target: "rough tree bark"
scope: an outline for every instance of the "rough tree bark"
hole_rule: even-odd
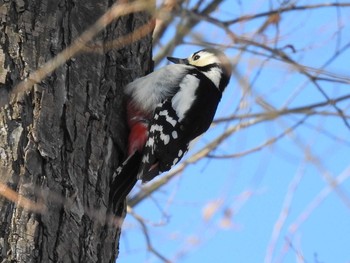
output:
[[[44,206],[40,213],[29,210],[21,205],[0,197],[0,262],[113,262],[118,252],[119,227],[106,224],[109,189],[113,173],[123,157],[127,133],[125,122],[122,89],[124,85],[147,71],[151,62],[151,39],[150,35],[122,49],[99,53],[92,52],[79,55],[69,61],[32,88],[26,95],[16,102],[10,102],[8,98],[12,88],[32,72],[65,48],[78,36],[100,17],[114,1],[105,0],[97,1],[93,0],[79,1],[70,0],[10,1],[0,0],[0,175],[0,181],[24,197]],[[95,38],[95,40],[106,41],[125,35],[147,22],[151,18],[145,13],[137,13],[117,19]],[[123,219],[125,215],[124,203],[115,213]]]

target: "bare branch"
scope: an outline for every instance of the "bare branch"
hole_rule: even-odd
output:
[[[287,12],[298,11],[302,10],[315,9],[333,7],[350,7],[350,3],[340,3],[336,2],[334,3],[326,3],[311,5],[298,6],[292,5],[285,7],[280,8],[276,10],[273,10],[252,15],[247,15],[228,21],[224,22],[225,27],[226,26],[240,22],[242,22],[259,18],[269,16],[275,14],[279,14]]]
[[[130,208],[129,209],[129,214],[131,214],[137,221],[140,225],[146,241],[148,251],[149,251],[155,255],[162,261],[166,263],[171,263],[171,261],[169,260],[157,251],[152,244],[148,229],[146,223],[145,223],[143,218],[137,214]]]
[[[285,109],[273,111],[270,111],[262,113],[257,113],[241,115],[234,115],[214,120],[213,124],[235,120],[241,119],[256,118],[264,117],[267,119],[275,119],[275,118],[290,114],[316,114],[315,109],[321,107],[329,106],[336,103],[346,100],[350,99],[350,93],[349,95],[345,95],[337,98],[332,99],[332,101],[327,100],[327,101],[322,102],[294,108],[289,109]]]
[[[207,157],[212,158],[223,159],[232,158],[236,158],[244,156],[261,150],[275,143],[293,131],[299,126],[305,122],[305,121],[309,116],[310,115],[305,115],[302,119],[289,128],[285,130],[280,134],[274,137],[269,139],[263,143],[253,148],[239,153],[223,155],[218,155],[208,154]]]

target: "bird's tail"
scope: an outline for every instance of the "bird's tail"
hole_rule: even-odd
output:
[[[121,202],[123,202],[136,183],[137,181],[137,176],[139,168],[141,163],[142,155],[138,150],[133,155],[129,156],[117,170],[116,175],[114,179],[110,188],[109,202],[112,209],[115,210]]]

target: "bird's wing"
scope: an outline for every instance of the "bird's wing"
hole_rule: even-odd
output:
[[[177,115],[174,109],[173,109],[171,100],[168,99],[159,104],[150,123],[148,139],[144,148],[141,164],[138,175],[138,178],[145,182],[149,181],[162,172],[170,170],[173,166],[179,162],[187,150],[189,141],[184,140],[182,135],[183,131]]]

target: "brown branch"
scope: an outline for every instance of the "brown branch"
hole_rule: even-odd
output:
[[[4,184],[0,182],[0,195],[4,197],[10,201],[15,203],[19,206],[24,208],[24,209],[38,213],[42,213],[46,210],[46,206],[42,203],[38,203],[31,201],[31,200],[20,195],[16,192]]]
[[[159,15],[157,17],[157,21],[155,29],[153,35],[153,44],[154,44],[158,43],[161,37],[163,36],[167,29],[170,24],[172,23],[173,19],[172,13],[180,8],[180,7],[185,0],[165,0],[160,9]]]
[[[148,34],[151,33],[155,25],[154,20],[151,20],[150,22],[143,25],[138,28],[131,33],[124,36],[122,36],[117,39],[101,43],[87,44],[81,50],[85,52],[104,53],[113,49],[119,49],[126,46],[139,40]]]
[[[325,3],[323,4],[307,5],[301,6],[297,6],[293,5],[286,7],[280,8],[276,10],[273,10],[256,14],[252,15],[246,15],[229,21],[223,22],[225,26],[228,26],[236,23],[255,19],[263,17],[270,16],[274,14],[279,14],[287,12],[304,10],[311,9],[325,8],[332,7],[350,7],[350,3]]]
[[[29,199],[21,195],[4,184],[0,182],[0,196],[2,196],[8,200],[14,203],[19,207],[21,207],[26,210],[41,214],[46,213],[47,209],[48,202],[50,201],[50,206],[52,203],[62,205],[65,207],[66,211],[70,211],[75,201],[75,197],[70,198],[66,198],[61,195],[56,193],[52,191],[44,191],[41,189],[33,189],[40,197],[36,197],[41,201],[36,202]],[[92,209],[87,206],[83,209],[89,216],[103,225],[106,221],[108,225],[112,225],[119,229],[123,222],[123,218],[118,217],[113,214],[106,215],[100,211],[96,211],[96,208]]]

